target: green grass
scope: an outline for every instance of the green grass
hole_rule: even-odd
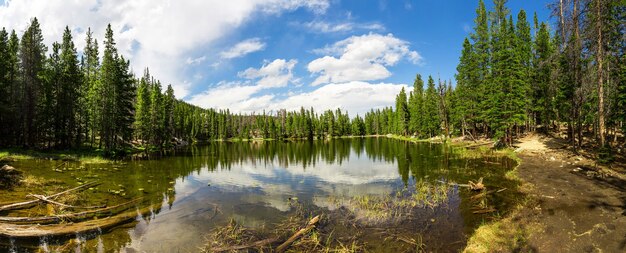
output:
[[[0,149],[0,160],[5,162],[10,161],[30,160],[37,159],[44,159],[63,160],[74,161],[91,164],[111,163],[115,160],[105,158],[104,154],[102,151],[95,149],[63,150],[32,150],[11,148],[9,149]]]
[[[421,139],[416,137],[400,135],[390,134],[386,135],[382,135],[387,137],[388,138],[405,141],[413,142],[415,143],[420,142],[424,142],[439,143],[444,142],[448,143],[450,139],[446,139],[436,138],[435,139],[429,138]]]

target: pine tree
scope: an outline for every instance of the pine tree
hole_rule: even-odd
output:
[[[133,130],[132,126],[134,121],[134,102],[136,98],[136,94],[135,79],[133,74],[130,69],[130,62],[128,61],[123,56],[117,58],[115,73],[117,82],[115,84],[116,96],[115,103],[115,136],[116,148],[121,148],[132,140],[133,134]]]
[[[479,0],[479,6],[477,10],[476,9],[477,16],[475,20],[475,24],[474,33],[470,35],[475,44],[473,45],[475,54],[473,58],[476,62],[477,68],[475,69],[478,80],[482,81],[486,80],[488,74],[490,53],[490,40],[488,20],[487,13],[483,0]]]
[[[101,121],[100,112],[103,99],[100,95],[102,94],[102,86],[99,78],[100,70],[100,63],[98,53],[98,45],[97,40],[92,38],[92,33],[90,27],[87,32],[86,43],[83,54],[82,64],[83,78],[83,93],[85,97],[81,100],[80,104],[83,104],[86,111],[86,115],[84,120],[88,129],[86,129],[90,138],[90,143],[92,147],[95,143],[95,139],[99,132],[99,124]]]
[[[58,120],[58,133],[61,135],[57,137],[61,148],[66,148],[80,145],[82,141],[81,134],[81,124],[83,115],[79,104],[83,89],[82,86],[83,85],[77,53],[69,27],[66,27],[63,36],[60,55],[61,72],[60,79],[60,86],[57,94],[56,103],[58,114],[54,115]]]
[[[414,80],[413,91],[410,93],[408,109],[409,109],[409,125],[408,129],[412,134],[416,135],[423,132],[422,121],[423,123],[423,110],[424,92],[423,81],[421,75],[417,74]]]
[[[20,143],[26,147],[36,147],[38,143],[38,128],[40,121],[49,115],[38,114],[38,108],[40,95],[42,84],[41,75],[44,69],[45,59],[45,52],[48,50],[43,41],[43,35],[37,18],[33,18],[30,24],[24,33],[20,42],[19,53],[22,74],[20,91],[22,95],[20,109],[19,109],[21,129],[19,136],[21,137]]]
[[[465,38],[457,70],[456,81],[457,79],[457,102],[453,112],[459,120],[462,135],[465,136],[465,132],[469,125],[476,126],[478,123],[477,118],[479,106],[478,96],[480,91],[480,87],[476,75],[477,63],[474,57],[473,47],[467,38]],[[473,130],[476,130],[474,126]]]
[[[151,145],[158,146],[162,145],[163,137],[163,110],[161,82],[157,81],[151,85],[152,89],[150,95],[150,111],[149,113],[150,117],[150,121],[149,128],[150,126]],[[231,138],[229,136],[224,138]]]
[[[522,87],[520,87],[524,92],[524,96],[523,107],[527,115],[531,115],[531,103],[530,99],[532,94],[531,84],[532,80],[533,60],[533,54],[531,30],[530,25],[527,20],[526,12],[522,9],[518,14],[515,32],[515,47],[521,66],[521,83]]]
[[[408,132],[409,115],[406,92],[403,86],[400,92],[396,98],[396,133],[402,135],[406,135]]]
[[[167,146],[169,145],[172,138],[173,126],[173,111],[175,100],[174,91],[171,85],[168,85],[167,87],[163,105],[164,109],[164,140]],[[248,131],[245,131],[246,135],[248,134]]]
[[[424,105],[423,116],[424,131],[427,136],[432,137],[438,134],[441,128],[440,114],[439,109],[439,97],[437,91],[435,87],[435,83],[432,77],[433,76],[429,76],[427,86],[425,93]]]
[[[547,24],[542,22],[539,26],[534,44],[535,51],[533,69],[533,84],[530,97],[531,99],[533,123],[539,125],[548,124],[554,117],[553,115],[552,102],[555,96],[555,92],[551,87],[555,86],[551,84],[552,80],[551,76],[554,68],[553,59],[554,50]]]
[[[135,133],[137,138],[141,140],[144,145],[147,141],[151,140],[150,132],[151,114],[151,89],[152,91],[151,82],[151,77],[148,69],[146,67],[144,74],[144,76],[140,79],[138,88],[137,89],[137,98],[135,120]]]
[[[443,84],[439,79],[437,90],[438,88],[438,94],[439,100],[438,98],[439,110],[439,117],[443,123],[444,128],[445,132],[444,133],[446,138],[450,137],[450,102],[451,90],[448,90],[448,86],[444,80]]]
[[[9,45],[9,35],[4,27],[0,32],[0,127],[0,146],[5,145],[9,142],[10,132],[9,130],[11,109],[10,105],[11,89],[10,70],[11,72]]]
[[[42,82],[40,93],[38,108],[38,113],[42,115],[46,115],[46,117],[41,117],[38,122],[39,136],[39,141],[45,142],[48,148],[58,145],[58,141],[62,136],[61,130],[62,126],[61,122],[60,111],[61,107],[58,106],[58,97],[61,91],[62,85],[62,66],[60,53],[61,47],[60,43],[54,42],[52,45],[52,51],[48,58],[44,69],[40,75]]]
[[[115,150],[117,141],[115,140],[116,136],[117,106],[116,107],[118,95],[117,91],[119,79],[118,66],[119,62],[111,25],[109,24],[107,27],[105,35],[104,50],[99,77],[100,81],[98,85],[101,86],[97,90],[100,97],[98,102],[98,117],[97,122],[99,127],[100,139],[100,146],[104,145],[105,150],[110,152]]]

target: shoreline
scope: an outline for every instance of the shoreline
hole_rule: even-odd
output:
[[[550,137],[533,135],[520,139],[515,153],[519,160],[519,164],[512,172],[520,182],[519,190],[526,195],[524,200],[511,212],[499,220],[481,225],[469,238],[464,252],[618,252],[626,250],[626,181],[623,174],[597,166],[595,161],[563,148],[562,140]]]

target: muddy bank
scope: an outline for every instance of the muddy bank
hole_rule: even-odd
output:
[[[523,152],[520,156],[522,163],[518,170],[520,178],[530,183],[534,186],[530,192],[531,196],[536,199],[536,205],[527,207],[535,209],[537,214],[532,221],[539,224],[539,231],[529,235],[527,244],[529,248],[542,252],[626,252],[626,181],[613,177],[602,175],[581,164],[580,158],[564,151],[549,149],[548,152]]]
[[[618,165],[608,172],[604,169],[596,169],[595,161],[565,149],[568,145],[557,139],[541,136],[529,136],[518,143],[517,150],[521,163],[517,170],[517,175],[523,183],[522,187],[527,195],[527,201],[519,206],[515,212],[501,221],[480,228],[471,240],[466,252],[507,252],[511,251],[554,252],[626,252],[626,182],[618,171],[624,171],[623,165]]]

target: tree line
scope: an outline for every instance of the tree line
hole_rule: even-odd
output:
[[[11,147],[70,149],[89,147],[101,149],[107,152],[142,146],[156,148],[168,147],[180,141],[196,141],[238,138],[244,139],[257,138],[279,139],[290,138],[326,138],[330,136],[362,135],[366,132],[362,117],[350,118],[347,112],[337,109],[318,114],[313,109],[288,112],[284,110],[256,115],[233,114],[228,110],[204,109],[176,99],[171,84],[164,88],[160,81],[153,77],[146,67],[141,77],[136,77],[130,67],[130,62],[118,53],[111,25],[106,28],[103,54],[100,56],[99,44],[90,29],[86,32],[85,45],[82,54],[78,53],[69,27],[65,28],[61,42],[53,43],[50,52],[45,44],[39,21],[34,17],[20,39],[15,31],[0,30],[0,126],[0,147]]]
[[[539,22],[536,13],[531,24],[524,9],[519,12],[515,21],[506,5],[506,0],[494,0],[494,9],[487,12],[484,2],[480,0],[476,13],[474,31],[464,40],[456,76],[456,85],[439,81],[436,86],[432,77],[428,78],[427,89],[423,90],[423,80],[417,75],[413,90],[408,96],[404,90],[397,95],[395,109],[373,110],[365,115],[366,133],[391,133],[429,137],[437,135],[469,135],[472,139],[481,136],[497,139],[509,145],[524,132],[537,130],[559,132],[567,132],[567,137],[574,147],[580,148],[585,138],[603,147],[608,144],[618,145],[618,138],[626,129],[626,37],[626,6],[623,1],[611,0],[559,0],[550,6],[557,20],[555,30],[546,22]]]

